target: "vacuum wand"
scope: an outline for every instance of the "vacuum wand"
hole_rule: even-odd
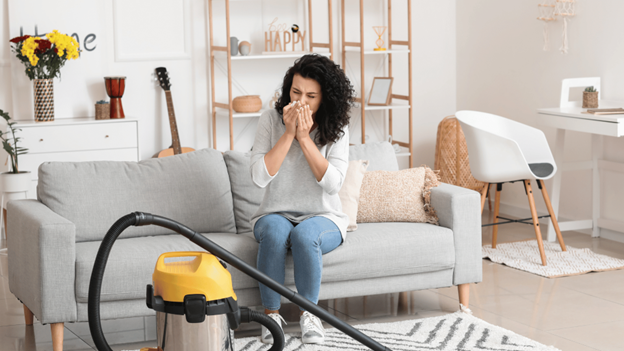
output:
[[[310,312],[369,348],[376,351],[391,351],[390,349],[382,345],[373,339],[339,319],[295,292],[280,284],[268,276],[251,266],[220,246],[196,232],[185,226],[175,221],[161,216],[140,212],[135,212],[136,218],[136,222],[135,226],[156,225],[170,229],[178,233],[183,235],[196,244],[254,279],[272,289],[292,302]]]

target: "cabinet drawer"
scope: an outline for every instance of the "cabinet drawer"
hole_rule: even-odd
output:
[[[128,148],[137,148],[137,123],[132,121],[130,122],[86,124],[49,126],[23,127],[18,135],[22,138],[19,145],[28,149],[28,154],[74,151]]]
[[[138,161],[138,148],[125,148],[123,149],[102,150],[88,151],[67,152],[48,154],[49,153],[37,154],[27,154],[19,156],[19,169],[23,171],[30,171],[32,174],[32,180],[38,180],[38,167],[44,162],[56,161],[63,162],[103,161]]]

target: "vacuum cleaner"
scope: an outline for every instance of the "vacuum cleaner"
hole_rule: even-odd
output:
[[[124,230],[131,226],[157,225],[179,233],[208,252],[172,252],[163,254],[158,259],[153,277],[153,285],[148,285],[146,291],[146,305],[157,312],[157,319],[162,330],[158,348],[163,351],[180,351],[167,346],[166,338],[176,332],[167,324],[184,319],[188,324],[181,327],[203,324],[207,325],[203,332],[211,335],[205,337],[220,348],[210,348],[210,350],[233,350],[232,331],[242,323],[257,322],[265,326],[272,333],[274,342],[269,351],[282,351],[284,346],[284,337],[281,327],[269,317],[262,313],[238,306],[237,299],[232,287],[231,276],[227,269],[228,264],[275,291],[297,305],[303,308],[374,351],[391,351],[389,349],[295,292],[285,287],[210,240],[182,224],[168,218],[143,212],[135,212],[119,218],[111,227],[102,241],[95,260],[90,282],[88,300],[88,313],[89,327],[94,343],[99,351],[112,351],[102,331],[100,312],[100,302],[101,286],[108,257],[115,241]],[[191,260],[175,261],[183,257],[193,258]]]

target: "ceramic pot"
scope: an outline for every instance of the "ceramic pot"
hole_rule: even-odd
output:
[[[34,98],[35,120],[39,122],[50,121],[54,121],[54,92],[53,79],[33,79],[34,89]]]
[[[6,208],[6,203],[11,200],[22,199],[26,199],[26,193],[30,188],[32,180],[30,171],[23,171],[17,173],[5,172],[0,174],[0,189],[3,195],[2,208]]]

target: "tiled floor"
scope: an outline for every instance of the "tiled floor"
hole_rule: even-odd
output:
[[[483,283],[471,286],[470,304],[475,316],[494,324],[565,351],[604,350],[624,350],[624,270],[613,271],[553,279],[544,278],[483,260]],[[386,322],[442,315],[456,311],[458,307],[457,288],[445,288],[441,289],[333,300],[320,302],[325,307],[334,311],[336,315],[354,324],[374,322]],[[9,292],[7,265],[7,255],[0,255],[0,351],[33,351],[52,350],[50,328],[37,323],[31,327],[25,327],[21,303]],[[121,320],[103,322],[107,340],[115,343],[113,350],[130,350],[155,344],[155,318],[132,318]],[[567,231],[564,235],[567,245],[575,247],[589,247],[595,252],[624,259],[624,244],[603,239],[593,239],[588,235]],[[72,323],[65,326],[65,350],[94,350],[87,323]],[[520,224],[502,226],[499,232],[499,242],[504,242],[535,238],[532,226]],[[289,323],[285,331],[299,331],[297,306],[287,305],[282,308],[282,313]],[[259,326],[245,325],[236,333],[237,337],[259,335]],[[490,243],[491,229],[483,229],[483,243]],[[491,221],[487,212],[483,222]]]

